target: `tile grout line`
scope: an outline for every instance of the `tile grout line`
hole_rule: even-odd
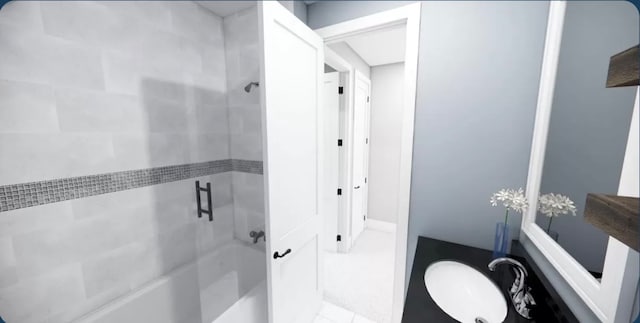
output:
[[[233,171],[255,174],[263,174],[263,165],[262,161],[235,159],[225,159],[212,161],[150,168],[57,179],[31,182],[0,186],[0,212],[8,211],[92,196],[178,181],[187,179]]]

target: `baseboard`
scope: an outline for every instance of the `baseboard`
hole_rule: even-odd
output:
[[[389,222],[372,219],[367,219],[365,223],[365,227],[373,230],[385,232],[394,233],[396,232],[396,224]]]

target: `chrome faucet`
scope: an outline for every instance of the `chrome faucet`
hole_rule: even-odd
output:
[[[528,275],[526,268],[519,262],[513,259],[506,257],[502,257],[491,261],[488,265],[489,271],[495,271],[495,266],[502,264],[510,264],[514,266],[514,272],[516,276],[515,280],[509,292],[512,303],[518,314],[527,319],[531,319],[531,315],[530,310],[537,304],[530,293],[531,289],[527,286],[525,281]]]
[[[265,232],[261,230],[260,232],[252,231],[250,233],[250,237],[253,238],[253,243],[256,244],[261,237],[266,243],[266,239]]]

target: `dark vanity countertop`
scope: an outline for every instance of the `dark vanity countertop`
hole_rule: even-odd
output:
[[[402,323],[451,322],[457,322],[438,307],[431,298],[424,284],[424,273],[430,264],[440,260],[455,260],[473,267],[492,279],[502,290],[507,303],[508,313],[504,322],[525,323],[579,322],[574,316],[545,278],[521,245],[515,240],[512,244],[512,253],[508,256],[521,262],[527,268],[529,275],[527,282],[532,289],[532,294],[537,304],[533,320],[528,320],[518,315],[514,310],[507,292],[515,278],[510,266],[504,265],[498,266],[494,272],[489,271],[487,265],[492,259],[492,252],[487,250],[462,245],[423,237],[419,237],[405,302]]]

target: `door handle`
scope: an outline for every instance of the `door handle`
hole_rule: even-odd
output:
[[[360,187],[361,186],[358,186],[354,187],[354,189],[359,189]]]
[[[276,259],[284,257],[290,253],[291,253],[292,250],[290,249],[288,249],[281,255],[276,251],[273,256],[274,259]]]
[[[203,213],[209,215],[209,221],[213,221],[213,214],[212,209],[213,211],[211,192],[211,183],[207,183],[206,188],[200,187],[200,180],[195,182],[196,189],[197,211],[198,217],[201,218]],[[207,193],[208,210],[202,209],[201,198],[200,193],[203,191]]]

